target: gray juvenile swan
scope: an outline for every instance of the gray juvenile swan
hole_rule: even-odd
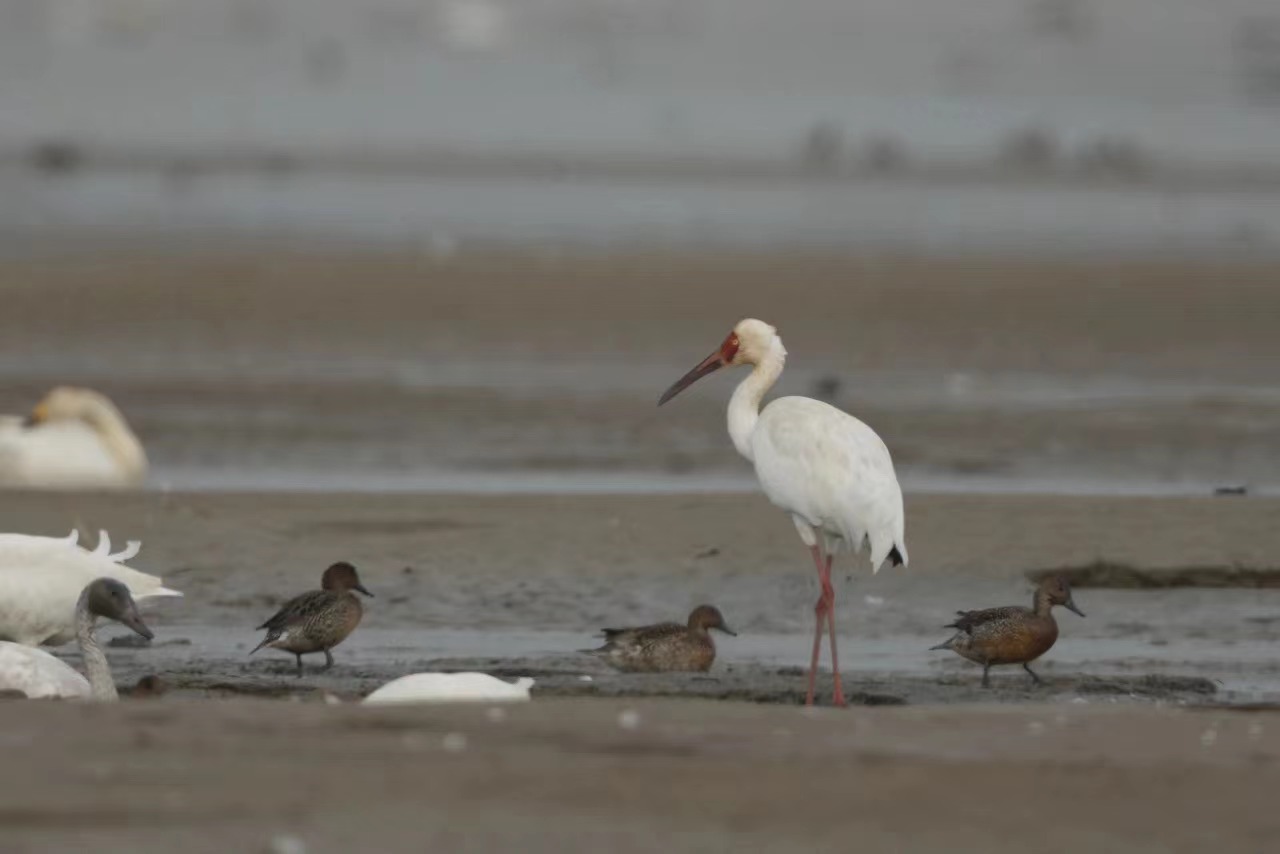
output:
[[[101,701],[116,701],[118,696],[107,660],[95,637],[97,617],[119,621],[149,641],[154,635],[142,620],[127,586],[112,578],[99,578],[87,585],[81,593],[75,609],[76,636],[83,658],[87,679],[64,662],[40,649],[10,642],[0,642],[0,692],[17,691],[31,699],[54,698],[88,698]]]

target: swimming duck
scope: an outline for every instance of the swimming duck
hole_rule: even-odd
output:
[[[139,553],[141,545],[131,540],[124,549],[114,553],[108,533],[100,530],[97,549],[90,551],[78,545],[78,531],[65,538],[0,533],[0,639],[28,645],[61,645],[77,638],[76,603],[86,585],[100,577],[112,578],[126,585],[133,599],[140,602],[153,597],[181,597],[181,592],[164,587],[161,578],[123,565]]]
[[[147,474],[148,462],[142,445],[118,409],[104,394],[85,388],[59,387],[49,392],[26,417],[0,416],[0,485],[50,489],[111,488],[136,488],[142,484]]]
[[[1068,581],[1063,576],[1047,576],[1040,582],[1034,595],[1033,608],[1012,606],[970,611],[958,611],[958,620],[946,626],[958,629],[953,638],[930,649],[949,649],[964,658],[983,666],[982,687],[989,687],[989,668],[994,665],[1021,664],[1037,685],[1042,681],[1029,665],[1052,647],[1058,636],[1058,626],[1052,614],[1052,606],[1061,605],[1081,616],[1086,616],[1074,603]]]
[[[720,611],[711,605],[700,605],[691,612],[685,625],[669,622],[641,627],[602,630],[606,643],[601,648],[583,651],[597,656],[616,669],[628,672],[707,671],[713,663],[716,653],[715,644],[709,633],[710,628],[732,635],[737,636],[727,625]]]
[[[296,596],[284,604],[277,613],[257,628],[267,630],[267,635],[251,654],[266,646],[294,653],[297,659],[297,677],[303,676],[302,654],[323,652],[326,659],[325,669],[332,667],[334,662],[330,650],[345,640],[361,621],[363,610],[360,601],[351,591],[357,591],[369,597],[374,596],[362,584],[355,568],[348,562],[333,563],[323,574],[321,588]]]
[[[0,642],[0,692],[18,692],[31,699],[54,698],[90,698],[103,701],[116,701],[118,696],[107,660],[95,637],[96,622],[99,617],[121,622],[143,637],[151,640],[153,634],[142,620],[127,586],[112,578],[98,578],[85,587],[78,600],[74,611],[77,637],[88,679],[59,659],[38,648],[10,642]]]

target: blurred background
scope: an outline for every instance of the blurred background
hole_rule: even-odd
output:
[[[149,453],[149,488],[485,491],[648,491],[751,488],[751,475],[724,435],[723,411],[733,380],[722,375],[657,411],[656,396],[747,315],[777,324],[792,354],[780,391],[821,396],[864,418],[888,440],[908,490],[1195,493],[1240,487],[1267,492],[1280,480],[1280,383],[1276,383],[1280,202],[1280,10],[1269,0],[499,0],[8,0],[0,5],[0,412],[23,414],[54,384],[89,385],[114,399]]]

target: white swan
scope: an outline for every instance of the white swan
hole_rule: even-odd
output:
[[[154,635],[142,620],[127,586],[113,579],[100,577],[85,587],[78,598],[74,612],[77,638],[88,675],[87,679],[64,662],[42,650],[14,643],[0,642],[0,691],[17,691],[32,699],[57,698],[89,698],[105,701],[118,700],[116,687],[106,658],[94,635],[97,617],[116,620],[128,626],[144,638],[151,639]]]
[[[69,387],[58,387],[49,392],[26,419],[14,416],[0,416],[0,486],[55,489],[98,488],[124,488],[140,486],[145,479],[148,463],[143,447],[115,405],[104,395],[88,389]]]
[[[474,672],[456,673],[424,672],[400,677],[376,689],[362,701],[367,704],[482,702],[516,702],[529,701],[534,679],[522,676],[513,684],[486,674]]]
[[[180,592],[164,587],[160,578],[125,566],[120,562],[136,555],[140,548],[139,542],[131,541],[126,549],[112,555],[109,536],[102,530],[97,549],[92,552],[77,546],[78,535],[74,532],[67,538],[44,537],[19,534],[0,534],[0,639],[33,646],[42,644],[61,645],[73,639],[76,633],[74,609],[81,592],[87,584],[100,577],[112,578],[126,585],[136,601],[163,596],[182,596]]]

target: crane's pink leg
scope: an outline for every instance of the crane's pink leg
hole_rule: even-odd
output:
[[[834,687],[833,704],[839,707],[848,706],[842,690],[840,669],[838,664],[837,639],[834,618],[834,589],[830,577],[834,555],[827,555],[825,561],[825,571],[822,576],[824,596],[827,600],[827,615],[829,627]]]
[[[833,607],[834,599],[834,590],[830,580],[832,556],[824,556],[818,545],[809,548],[819,575],[822,592],[815,608],[815,631],[809,675],[806,705],[813,705],[816,686],[816,679],[824,622],[830,626],[835,684],[834,703],[839,706],[847,705],[841,689],[836,650]]]
[[[825,588],[815,607],[815,631],[808,680],[808,687],[806,701],[806,706],[812,706],[815,698],[816,678],[824,624],[825,610]],[[810,549],[821,580],[824,560],[817,545],[810,547]]]

